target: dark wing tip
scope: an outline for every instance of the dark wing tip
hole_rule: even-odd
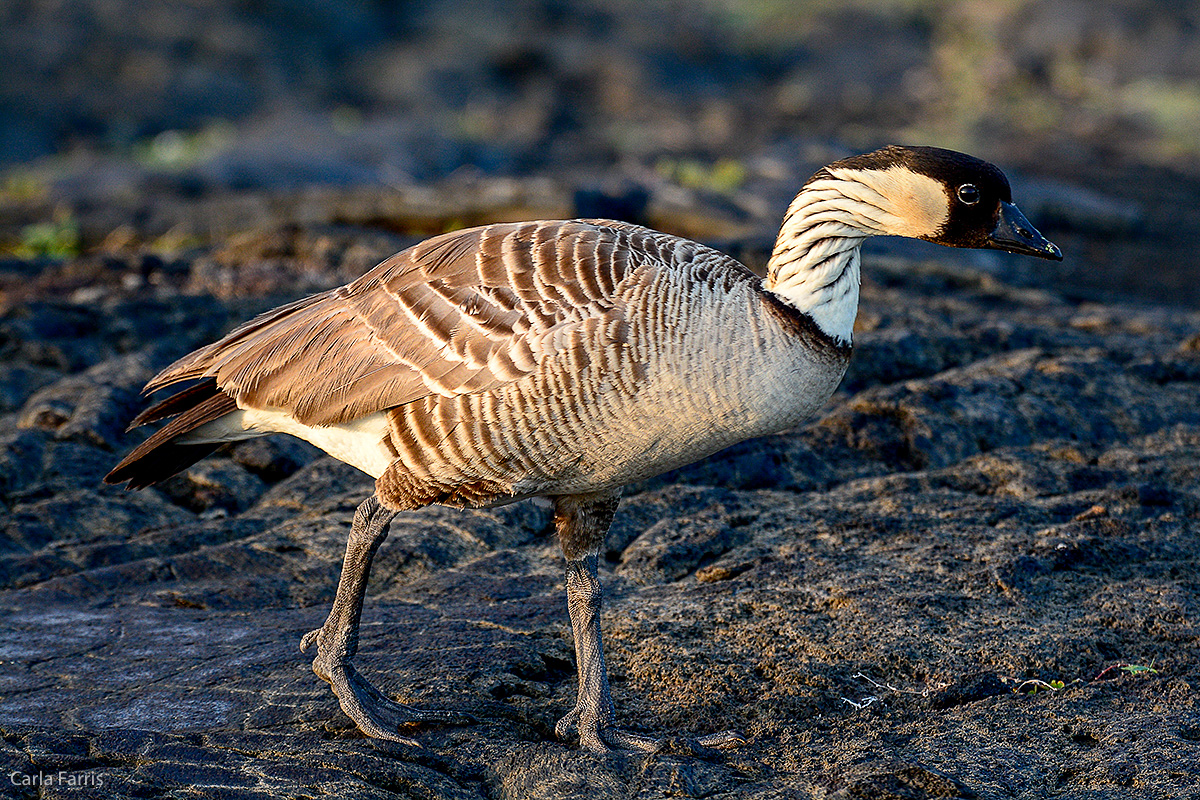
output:
[[[135,489],[155,484],[188,467],[217,448],[219,444],[180,444],[174,441],[178,437],[237,409],[236,401],[217,387],[215,380],[209,379],[169,397],[136,417],[131,427],[173,416],[172,420],[121,460],[103,479],[106,484],[128,483],[128,488]]]

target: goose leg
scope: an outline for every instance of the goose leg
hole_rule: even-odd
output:
[[[614,726],[615,714],[610,692],[599,626],[599,614],[602,603],[602,592],[597,573],[597,555],[592,553],[579,560],[568,560],[566,581],[568,606],[574,639],[578,674],[577,702],[572,711],[557,722],[555,732],[563,740],[577,733],[581,747],[602,752],[613,748],[630,750],[653,751],[659,746],[658,740],[618,729]]]
[[[386,537],[389,525],[396,513],[383,507],[376,496],[371,496],[357,508],[348,541],[342,571],[333,605],[326,621],[321,628],[310,632],[302,638],[300,648],[302,652],[315,643],[318,647],[312,670],[321,678],[330,683],[342,709],[362,732],[370,736],[418,746],[414,740],[399,735],[396,731],[398,727],[425,722],[461,723],[471,720],[467,715],[418,709],[398,703],[388,698],[358,673],[349,660],[357,653],[360,617],[373,557]]]
[[[599,619],[603,593],[597,573],[598,551],[611,522],[619,500],[619,492],[587,496],[568,496],[556,498],[555,520],[562,547],[567,558],[566,589],[577,662],[578,680],[577,702],[573,710],[557,722],[554,733],[562,740],[577,734],[581,747],[598,752],[617,750],[654,751],[661,746],[662,740],[615,728],[615,716],[603,652]],[[725,747],[744,743],[744,739],[732,730],[696,739],[693,743],[705,747]]]

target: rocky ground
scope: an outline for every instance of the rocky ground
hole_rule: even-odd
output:
[[[939,0],[884,4],[578,1],[156,3],[143,0],[21,0],[0,7],[0,61],[17,65],[0,85],[0,541],[0,797],[43,798],[971,798],[1200,799],[1200,297],[1196,254],[1200,245],[1200,62],[1194,2],[1027,0],[1001,5]],[[675,736],[657,754],[596,756],[554,739],[553,725],[574,703],[574,656],[548,507],[532,501],[484,511],[425,510],[399,516],[375,564],[358,663],[390,695],[475,716],[473,726],[416,730],[420,750],[363,738],[297,646],[328,612],[353,509],[372,488],[368,478],[286,437],[241,443],[142,493],[102,485],[101,476],[147,433],[123,428],[144,403],[138,389],[162,366],[266,308],[346,281],[427,234],[491,220],[618,215],[709,242],[761,268],[787,199],[817,166],[890,140],[959,146],[1003,164],[1025,213],[1067,254],[1063,264],[885,240],[869,243],[854,360],[840,393],[803,429],[741,445],[688,468],[628,488],[600,572],[608,593],[603,622],[620,724]],[[686,738],[733,728],[749,739],[737,750],[698,752]]]
[[[296,647],[301,634],[320,625],[332,596],[351,513],[371,485],[362,475],[288,439],[251,441],[204,461],[162,487],[134,494],[100,484],[100,477],[141,434],[121,431],[141,402],[136,390],[157,368],[271,300],[195,296],[153,301],[121,288],[147,269],[143,259],[112,260],[89,295],[16,303],[4,319],[3,533],[0,720],[4,773],[75,775],[78,785],[8,788],[15,796],[458,797],[1196,797],[1200,765],[1198,476],[1200,472],[1200,313],[1165,308],[1071,303],[1043,290],[1014,288],[977,269],[894,257],[868,259],[855,360],[843,389],[818,420],[795,432],[752,442],[629,490],[610,538],[602,575],[609,593],[604,621],[620,721],[635,729],[697,735],[733,727],[751,739],[737,751],[695,755],[682,741],[653,756],[593,756],[554,740],[552,726],[573,702],[573,656],[548,508],[533,501],[474,513],[435,508],[400,516],[375,565],[360,660],[385,690],[423,704],[470,711],[477,725],[419,732],[420,751],[370,740],[355,732]],[[213,269],[203,259],[161,266],[160,295]]]

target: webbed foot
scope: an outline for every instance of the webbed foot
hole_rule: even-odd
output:
[[[560,739],[567,740],[577,735],[581,747],[596,752],[624,751],[655,752],[661,749],[670,741],[678,741],[679,737],[653,737],[624,730],[616,727],[611,719],[603,720],[597,713],[589,713],[578,704],[573,710],[556,723],[555,732]],[[700,752],[709,749],[725,749],[739,746],[746,743],[747,739],[735,731],[729,730],[700,737],[683,737],[682,741],[692,750]]]
[[[321,645],[337,638],[337,634],[323,635],[325,629],[321,628],[306,634],[301,641],[300,648],[302,652],[316,643],[318,651],[313,663],[313,672],[330,684],[343,711],[363,733],[369,736],[419,747],[419,742],[397,733],[398,728],[422,723],[471,724],[475,719],[464,713],[423,709],[405,705],[390,699],[361,675],[350,662],[351,648]]]

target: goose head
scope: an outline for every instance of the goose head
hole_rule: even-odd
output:
[[[1010,185],[1004,173],[993,164],[959,152],[931,147],[892,145],[868,154],[847,158],[830,165],[813,177],[813,181],[830,177],[863,185],[871,191],[883,211],[873,223],[876,227],[869,232],[912,237],[951,247],[986,248],[1062,261],[1062,252],[1033,227],[1013,202]]]
[[[1009,183],[1001,170],[986,161],[958,152],[930,147],[893,146],[839,160],[822,169],[807,181],[788,209],[769,262],[764,286],[787,304],[809,315],[820,329],[838,341],[849,342],[858,306],[860,244],[871,235],[893,235],[919,239],[953,247],[994,249],[1062,261],[1061,251],[1040,234],[1013,203]]]

